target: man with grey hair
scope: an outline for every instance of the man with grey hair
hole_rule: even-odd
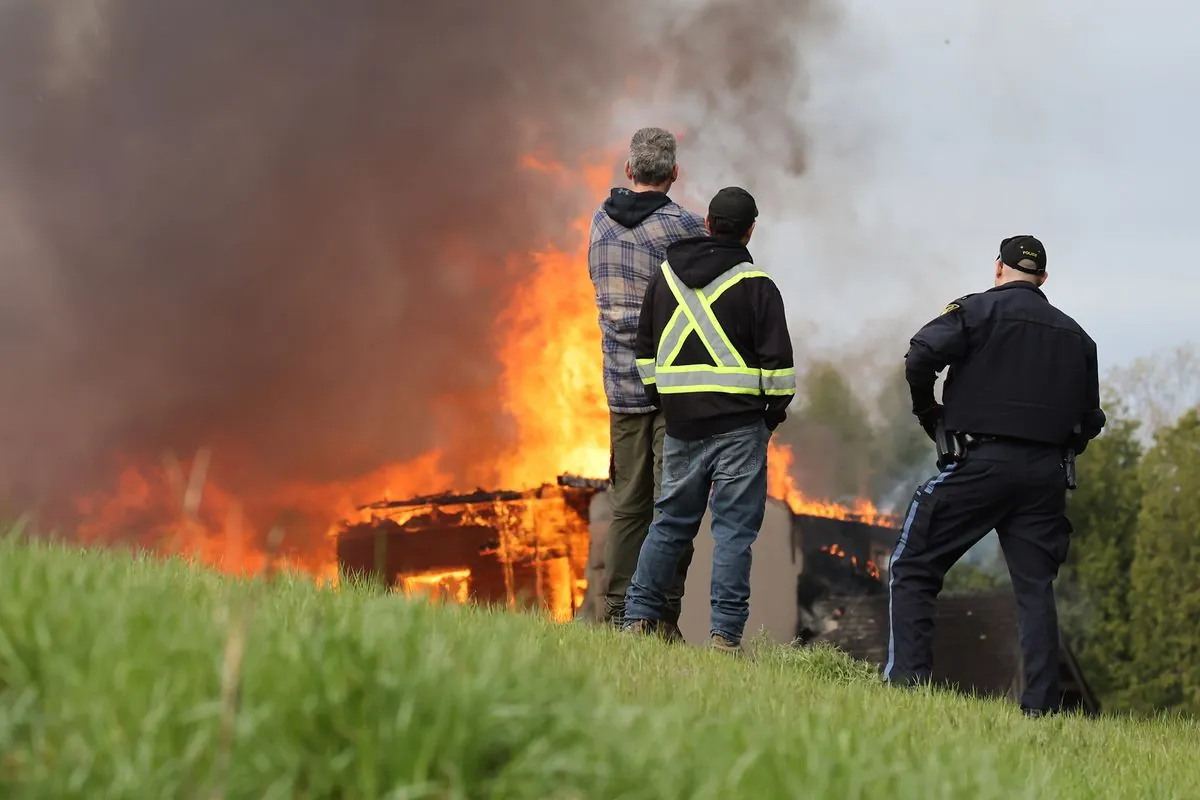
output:
[[[637,370],[634,347],[642,304],[651,277],[657,273],[666,257],[666,246],[682,239],[706,235],[703,218],[677,205],[667,194],[678,177],[675,135],[661,128],[647,127],[634,132],[624,172],[632,188],[616,187],[592,218],[588,256],[590,277],[594,287],[602,338],[604,384],[610,413],[610,466],[612,519],[604,546],[605,598],[604,620],[619,626],[623,623],[626,593],[651,522],[660,485],[665,422],[661,413],[648,399]],[[679,638],[678,622],[686,573],[694,551],[689,545],[679,562],[667,598],[666,626],[672,638]]]

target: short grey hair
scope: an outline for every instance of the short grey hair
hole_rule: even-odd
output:
[[[676,163],[676,155],[677,143],[674,134],[662,128],[644,127],[635,132],[630,142],[629,163],[634,182],[645,186],[657,186],[671,180]]]

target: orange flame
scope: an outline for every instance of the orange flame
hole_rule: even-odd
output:
[[[790,447],[771,441],[768,450],[768,495],[786,503],[793,513],[846,520],[852,519],[875,525],[894,526],[894,520],[892,516],[879,511],[871,501],[865,498],[857,498],[850,507],[834,502],[809,499],[797,486],[791,469],[795,457]]]
[[[561,472],[607,478],[609,457],[608,413],[602,385],[600,339],[593,288],[585,265],[590,211],[574,222],[575,246],[566,250],[549,245],[535,253],[517,256],[508,266],[521,278],[497,326],[502,374],[497,387],[498,402],[515,424],[514,445],[490,457],[486,452],[454,459],[455,463],[475,462],[480,474],[491,474],[503,488],[523,489],[550,482]],[[134,535],[142,543],[164,552],[174,552],[232,573],[253,573],[262,570],[267,560],[258,543],[266,533],[250,529],[240,503],[209,481],[204,482],[203,499],[195,513],[181,516],[181,490],[166,469],[128,468],[120,475],[115,493],[83,496],[77,504],[85,519],[78,529],[81,540],[112,543]],[[321,529],[317,536],[302,537],[306,547],[280,565],[333,581],[337,570],[331,535],[363,505],[383,499],[397,499],[452,490],[469,490],[465,477],[447,468],[443,452],[434,450],[408,462],[389,464],[353,480],[333,484],[281,486],[254,498],[256,508],[299,510]],[[794,456],[788,447],[771,444],[769,454],[769,494],[787,503],[794,513],[890,523],[868,500],[857,501],[852,507],[809,499],[796,486],[790,470]],[[612,171],[600,165],[573,170],[549,159],[528,156],[522,165],[566,186],[584,184],[593,199],[605,195]],[[564,574],[553,581],[569,588],[556,593],[554,614],[557,619],[582,602],[583,581]],[[535,264],[532,274],[521,268],[517,259]]]
[[[820,548],[820,551],[846,560],[846,552],[838,544],[831,545],[825,545]],[[873,560],[868,559],[865,563],[865,571],[872,577],[876,579],[880,579],[880,573],[878,567]],[[851,556],[849,560],[852,566],[857,568],[859,564],[857,556]]]
[[[590,215],[584,215],[573,224],[578,244],[571,252],[549,247],[530,256],[536,265],[533,275],[521,281],[498,325],[503,337],[498,356],[503,368],[499,391],[501,405],[516,423],[518,447],[502,456],[495,470],[503,487],[534,487],[565,473],[607,478],[609,465],[608,412],[600,366],[601,339],[587,261]],[[525,165],[561,179],[577,180],[577,175],[563,166],[526,157]],[[592,196],[601,196],[609,179],[607,170],[592,168],[583,171]]]
[[[471,574],[469,568],[408,574],[399,576],[398,588],[409,597],[421,597],[432,601],[451,600],[459,604],[465,604],[469,597],[469,585]]]

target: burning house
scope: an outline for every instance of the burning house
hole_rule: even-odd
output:
[[[559,621],[570,620],[583,604],[589,543],[588,517],[591,498],[604,484],[563,475],[556,482],[528,490],[446,494],[372,504],[361,509],[357,520],[349,521],[337,537],[337,559],[345,574],[376,577],[396,592],[425,596],[437,601],[468,602],[543,610]]]
[[[479,491],[468,494],[453,493],[382,502],[363,507],[337,534],[337,559],[345,574],[372,575],[395,591],[457,602],[473,602],[541,610],[559,621],[579,616],[598,618],[602,604],[602,556],[610,515],[606,482],[563,475],[556,482],[525,491]],[[824,628],[820,615],[826,598],[884,593],[879,570],[895,540],[895,531],[881,522],[885,517],[868,511],[865,520],[838,506],[804,505],[785,485],[779,493],[789,500],[772,499],[756,549],[752,578],[757,593],[749,628],[764,628],[781,644],[809,637]],[[689,638],[700,640],[706,635],[712,543],[706,516],[697,543],[681,625]],[[795,505],[822,513],[796,513]]]

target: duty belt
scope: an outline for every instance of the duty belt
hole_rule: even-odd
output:
[[[988,434],[968,434],[960,434],[963,444],[963,450],[968,449],[981,443],[1002,442],[1035,446],[1054,447],[1043,442],[1036,442],[1032,440]],[[1076,455],[1073,449],[1068,448],[1064,451],[1062,463],[1066,488],[1073,491],[1077,488]],[[951,463],[962,460],[963,454],[953,451],[952,444],[948,447],[939,440],[938,459],[939,469],[943,469]]]
[[[962,435],[964,442],[968,447],[976,444],[997,442],[1028,445],[1035,446],[1041,446],[1052,447],[1045,443],[1023,438],[990,434],[981,434],[965,433],[960,435]]]
[[[999,435],[956,432],[946,430],[944,416],[936,423],[934,437],[938,469],[943,470],[966,458],[966,451],[982,443],[1003,442],[1031,445],[1039,444],[1028,440]]]

